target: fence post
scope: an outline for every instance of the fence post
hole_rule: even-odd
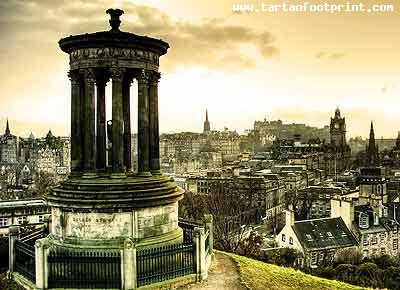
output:
[[[36,240],[35,245],[35,259],[36,285],[36,289],[47,289],[48,287],[48,276],[49,272],[48,267],[48,259],[49,245],[47,237],[42,239]]]
[[[210,255],[213,254],[213,215],[209,214],[205,214],[204,217],[204,222],[206,226],[206,228],[209,232],[209,251]]]
[[[136,254],[136,247],[131,239],[126,239],[124,242],[124,247],[123,247],[121,260],[122,264],[122,271],[121,275],[122,281],[122,289],[127,290],[135,289],[137,284],[137,277]]]
[[[18,238],[19,232],[19,226],[10,226],[9,229],[9,273],[8,271],[9,278],[11,278],[11,274],[14,272],[16,256],[15,258],[15,243]]]
[[[206,261],[205,248],[205,233],[204,228],[200,227],[195,227],[193,233],[193,237],[196,248],[196,268],[197,280],[200,281],[207,279]]]

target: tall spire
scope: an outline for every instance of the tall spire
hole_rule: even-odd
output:
[[[374,132],[373,121],[371,121],[371,125],[370,129],[369,140],[366,152],[367,156],[366,165],[369,166],[377,166],[379,161],[378,148],[376,145],[375,140],[375,136]]]
[[[7,120],[6,126],[5,135],[7,135],[7,136],[11,134],[10,131],[8,117]]]
[[[373,121],[371,121],[370,133],[369,138],[369,140],[370,144],[372,139],[375,144],[375,137],[373,125]]]
[[[210,132],[210,123],[208,119],[208,109],[206,109],[206,118],[204,122],[203,131],[203,133],[207,133]]]

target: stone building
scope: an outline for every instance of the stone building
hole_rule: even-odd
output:
[[[298,191],[296,197],[296,203],[295,207],[297,215],[297,220],[304,220],[322,218],[326,218],[331,216],[331,201],[336,195],[340,196],[347,193],[347,190],[341,187],[325,186],[319,185],[321,186],[310,186],[304,189]]]
[[[326,176],[336,176],[344,171],[349,168],[350,164],[351,151],[350,147],[347,143],[346,138],[346,126],[345,117],[341,117],[341,113],[339,108],[337,108],[333,117],[330,122],[330,143],[323,146],[324,158],[324,164],[323,168],[326,172]]]
[[[4,135],[0,136],[0,164],[6,165],[9,164],[16,164],[18,161],[17,153],[18,147],[18,138],[14,135],[12,135],[10,129],[9,125],[9,121],[7,119],[6,127]]]
[[[357,242],[353,235],[344,222],[341,217],[329,218],[324,218],[300,221],[295,221],[294,212],[293,210],[286,210],[286,222],[284,228],[280,231],[275,240],[279,247],[287,247],[296,249],[302,253],[304,257],[300,264],[314,268],[318,267],[318,265],[333,261],[335,256],[339,250],[352,248],[356,249],[357,245]]]
[[[398,194],[388,193],[387,186],[388,181],[384,177],[382,168],[373,168],[369,167],[360,169],[359,186],[359,194],[351,196],[336,196],[331,203],[331,217],[342,217],[347,226],[353,231],[358,243],[358,248],[364,257],[370,257],[376,255],[386,254],[395,256],[399,254],[399,242],[400,210]]]
[[[203,170],[211,170],[220,168],[225,164],[238,159],[240,152],[240,138],[236,131],[229,131],[226,127],[224,131],[208,131],[207,134],[199,133],[186,132],[171,134],[162,134],[160,137],[160,150],[161,166],[163,170],[172,174],[181,174]]]
[[[0,237],[8,236],[8,230],[10,226],[17,225],[21,225],[38,226],[43,225],[46,219],[50,214],[50,210],[47,206],[44,200],[40,198],[33,199],[11,200],[4,201],[0,201]]]
[[[70,151],[71,146],[69,137],[55,137],[50,129],[45,138],[35,138],[32,132],[28,138],[20,138],[19,147],[19,163],[26,165],[30,168],[32,176],[36,176],[42,171],[56,175],[61,178],[70,173],[70,164],[71,160]]]

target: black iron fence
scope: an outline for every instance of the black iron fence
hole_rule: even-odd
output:
[[[141,250],[137,252],[137,287],[138,287],[191,274],[196,272],[196,248],[194,244],[181,244],[173,245],[157,248]]]
[[[33,245],[35,244],[36,240],[46,237],[48,233],[48,231],[46,227],[41,227],[37,229],[28,233],[20,236],[20,241],[21,241],[28,244]]]
[[[121,289],[121,261],[120,252],[103,252],[67,251],[53,251],[49,253],[48,259],[49,273],[48,282],[49,288],[76,288],[78,289],[111,288]]]
[[[193,242],[193,232],[195,227],[199,227],[203,225],[192,222],[180,219],[179,218],[178,224],[181,229],[182,227],[183,233],[183,240],[184,244],[192,244]]]
[[[15,243],[15,270],[34,283],[36,278],[35,265],[35,251],[34,246],[31,245],[17,240]]]

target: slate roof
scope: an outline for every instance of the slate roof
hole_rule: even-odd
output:
[[[337,217],[333,218],[325,218],[301,221],[296,221],[292,227],[303,248],[307,250],[326,249],[349,247],[357,245],[357,242],[352,234],[345,224],[341,217]]]

